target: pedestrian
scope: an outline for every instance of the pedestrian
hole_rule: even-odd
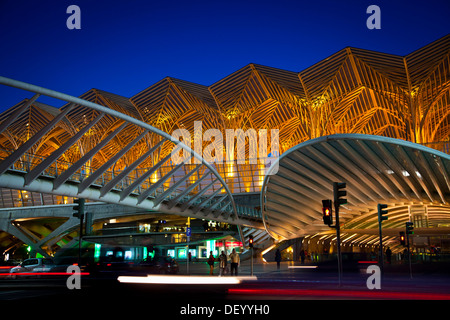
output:
[[[301,250],[300,255],[301,260],[301,264],[304,264],[305,260],[305,250]]]
[[[237,275],[238,277],[238,267],[240,262],[240,258],[238,253],[237,253],[235,249],[233,249],[231,255],[230,254],[231,266],[231,275],[233,275],[233,269],[236,277]]]
[[[391,260],[392,252],[390,248],[388,247],[387,246],[386,255],[387,263],[390,264],[391,264]]]
[[[275,255],[275,260],[277,263],[277,270],[280,270],[281,254],[280,250],[278,249],[277,248]]]
[[[227,256],[224,251],[222,251],[220,256],[219,257],[219,276],[225,275],[225,273],[227,265]]]
[[[210,255],[207,262],[210,267],[210,275],[214,275],[213,274],[215,259],[213,255],[213,253],[214,252],[210,251]]]

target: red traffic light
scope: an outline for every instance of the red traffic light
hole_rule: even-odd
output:
[[[405,246],[405,234],[404,232],[400,232],[400,241],[401,245]]]
[[[332,218],[332,201],[330,200],[322,200],[322,206],[323,218],[324,224],[329,225],[330,225],[333,223]]]

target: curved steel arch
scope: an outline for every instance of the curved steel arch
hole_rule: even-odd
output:
[[[437,150],[407,141],[378,136],[358,134],[340,134],[317,138],[298,145],[285,152],[273,163],[264,180],[261,193],[262,218],[267,232],[274,238],[286,239],[328,231],[322,220],[322,199],[333,199],[333,182],[346,182],[348,204],[342,207],[340,221],[347,224],[354,217],[373,211],[379,203],[385,203],[392,207],[407,204],[427,204],[443,207],[448,213],[448,218],[450,222],[450,156]]]
[[[83,198],[131,206],[168,213],[203,218],[213,216],[215,220],[239,224],[239,218],[233,196],[228,186],[214,167],[190,148],[170,135],[142,121],[96,103],[44,88],[4,77],[0,77],[0,84],[36,93],[33,97],[12,113],[0,124],[0,135],[9,126],[42,95],[70,103],[65,106],[36,133],[31,136],[15,150],[8,153],[0,162],[0,187],[11,188]],[[35,145],[73,110],[78,106],[97,111],[98,116],[76,132],[56,149],[44,157],[30,153],[29,150]],[[122,122],[115,130],[107,133],[105,137],[73,163],[63,163],[58,159],[82,137],[89,134],[105,115]],[[111,142],[124,128],[132,125],[141,132],[125,147],[110,158],[100,167],[92,168],[87,165],[91,159]],[[188,155],[187,163],[192,157],[197,159],[196,164],[190,166],[183,163],[170,166],[165,165],[170,161],[170,154],[148,168],[138,168],[141,163],[159,151],[165,142],[174,143],[174,150],[185,150]],[[107,170],[136,145],[150,132],[162,138],[141,153],[140,157],[116,175],[106,176]],[[242,231],[239,229],[242,240]]]

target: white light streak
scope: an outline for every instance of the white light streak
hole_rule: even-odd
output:
[[[153,275],[149,275],[145,277],[141,276],[119,276],[118,281],[122,283],[132,283],[155,284],[203,284],[207,285],[222,284],[238,284],[245,280],[257,280],[257,277],[253,276],[233,277],[222,277],[200,276],[175,276]]]

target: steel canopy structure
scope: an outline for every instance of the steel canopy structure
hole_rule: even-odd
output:
[[[374,208],[377,202],[387,202],[399,214],[390,222],[413,217],[416,209],[444,225],[450,224],[448,202],[448,157],[450,141],[450,34],[428,45],[404,56],[347,47],[300,72],[289,71],[251,63],[209,86],[167,77],[129,98],[97,89],[91,89],[77,98],[10,79],[1,78],[3,83],[34,93],[0,115],[0,186],[16,191],[1,197],[1,207],[30,205],[19,190],[27,190],[41,194],[32,205],[46,205],[45,196],[59,194],[58,204],[70,203],[72,197],[78,196],[175,214],[216,220],[265,229],[260,219],[254,219],[259,208],[245,208],[242,212],[234,203],[233,194],[260,193],[266,229],[276,240],[327,231],[318,217],[323,196],[331,197],[331,182],[338,181],[348,182],[349,205],[342,215],[347,229],[360,230],[373,228]],[[257,165],[241,164],[209,164],[191,150],[193,141],[173,141],[171,134],[175,129],[185,129],[193,133],[195,121],[202,121],[202,130],[217,129],[224,133],[226,129],[279,129],[280,173],[264,178],[264,162],[259,159]],[[170,163],[170,154],[175,144],[202,163],[177,166]],[[59,109],[36,100],[43,94],[68,102]],[[349,242],[363,238],[349,231]],[[245,218],[244,211],[252,213]],[[39,235],[42,242],[46,235]]]
[[[42,127],[33,129],[32,134],[28,134],[23,144],[12,150],[2,149],[3,156],[0,165],[0,187],[19,189],[43,193],[49,193],[119,204],[160,212],[205,218],[209,215],[220,221],[235,220],[239,219],[233,197],[227,185],[211,164],[205,162],[203,158],[181,142],[164,132],[132,117],[89,101],[11,79],[0,77],[0,83],[35,93],[33,97],[9,115],[0,125],[0,134],[9,129],[10,125],[35,102],[41,94],[70,103],[60,111],[55,113],[53,119],[44,119]],[[67,125],[66,119],[73,110],[85,113],[81,119],[85,118],[86,113],[95,113],[93,121],[85,122],[83,127],[75,129],[65,142],[54,146],[49,154],[43,155],[32,151],[40,148],[42,140],[48,139],[47,135]],[[85,153],[75,162],[60,161],[63,154],[71,148],[80,148],[79,141],[96,133],[94,126],[105,116],[113,123]],[[155,153],[161,154],[161,146],[167,142],[174,144],[173,152],[184,149],[190,157],[198,158],[198,163],[190,167],[183,162],[172,165],[170,171],[161,170],[163,165],[171,162],[171,153],[161,158],[151,156]],[[92,165],[92,159],[127,127],[125,135],[121,137],[128,144],[100,166]],[[140,156],[119,172],[107,171],[128,152],[137,152]],[[194,182],[189,182],[189,178],[196,174],[203,167],[201,177]],[[138,171],[138,166],[150,159],[152,164]],[[19,235],[13,226],[8,225],[1,228]],[[133,149],[138,144],[138,151]]]
[[[389,205],[389,220],[384,224],[390,228],[402,228],[405,221],[412,221],[408,205],[426,207],[427,222],[434,221],[436,227],[443,220],[448,223],[450,208],[450,155],[417,144],[402,140],[377,136],[354,134],[342,134],[320,137],[303,143],[285,152],[278,160],[279,167],[276,174],[270,175],[271,168],[264,181],[261,194],[262,215],[266,229],[274,238],[287,239],[329,231],[329,227],[324,225],[322,218],[322,200],[333,198],[333,182],[346,182],[348,203],[341,210],[340,219],[348,233],[354,237],[351,229],[371,229],[377,226],[376,206],[379,202]],[[272,168],[277,168],[276,162]]]

